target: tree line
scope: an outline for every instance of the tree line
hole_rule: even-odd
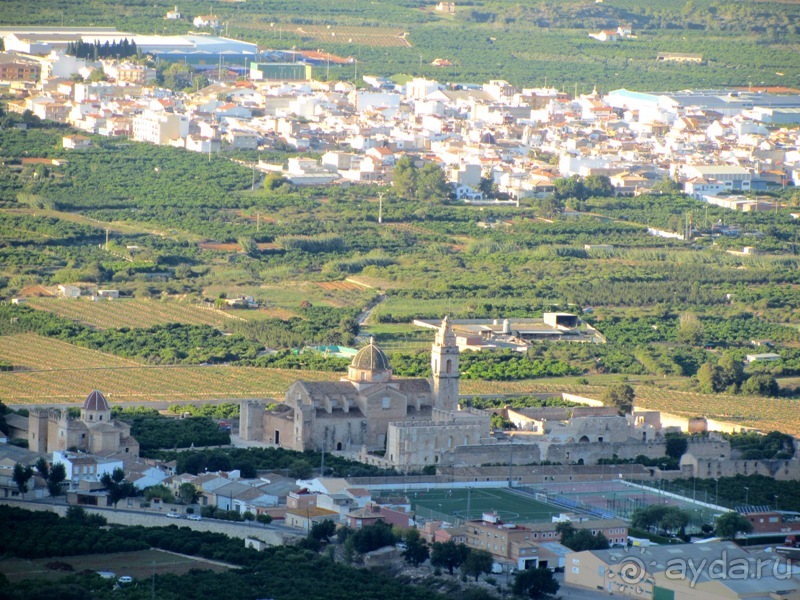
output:
[[[68,42],[65,52],[69,55],[79,58],[94,60],[105,58],[126,58],[138,55],[138,49],[135,41],[125,38],[120,41],[111,42],[107,41],[102,44],[98,41],[91,43],[82,41]]]

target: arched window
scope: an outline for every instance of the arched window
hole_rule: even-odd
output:
[[[449,374],[451,373],[451,359],[448,359],[446,362],[446,373]]]

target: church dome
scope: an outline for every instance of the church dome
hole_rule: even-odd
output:
[[[348,378],[353,381],[374,383],[388,381],[391,377],[391,369],[388,358],[384,352],[374,344],[374,338],[370,338],[369,344],[361,349],[354,357],[348,369]]]
[[[106,398],[99,390],[93,390],[87,397],[83,404],[83,410],[92,411],[109,411],[111,410]]]
[[[359,351],[354,357],[351,363],[351,367],[362,370],[389,370],[390,368],[388,357],[381,349],[374,344],[374,338],[370,338],[370,343]]]

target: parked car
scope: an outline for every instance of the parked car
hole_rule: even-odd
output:
[[[187,516],[188,520],[199,521],[201,520],[201,515],[197,514],[191,514]]]
[[[181,514],[174,511],[169,511],[166,516],[169,518],[174,518],[179,519],[184,517]]]
[[[117,581],[121,584],[128,584],[133,582],[133,578],[130,576],[121,576]]]

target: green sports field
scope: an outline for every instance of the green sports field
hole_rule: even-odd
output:
[[[550,521],[551,516],[559,514],[563,510],[510,492],[500,488],[472,488],[468,489],[455,489],[381,490],[380,496],[407,496],[413,510],[420,519],[458,520],[479,519],[483,513],[496,512],[499,518],[506,522],[527,522]]]

